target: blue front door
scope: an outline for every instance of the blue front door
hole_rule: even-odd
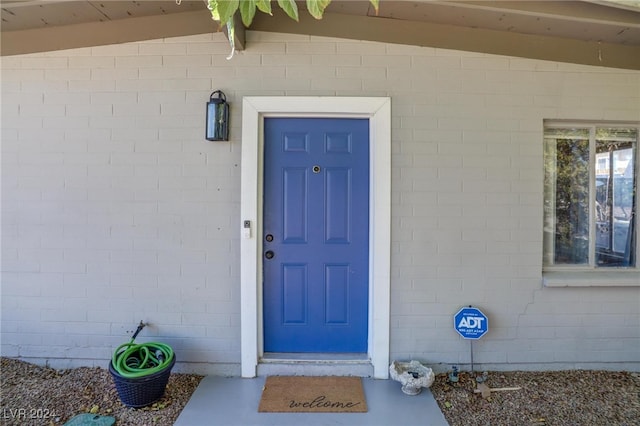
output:
[[[369,121],[364,119],[321,118],[264,118],[264,201],[263,258],[264,352],[367,352],[368,317],[369,231]]]

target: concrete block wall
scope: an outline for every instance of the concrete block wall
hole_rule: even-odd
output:
[[[173,345],[179,353],[178,371],[239,375],[240,349],[239,249],[241,98],[264,95],[388,96],[392,98],[392,256],[391,359],[419,359],[439,368],[469,364],[469,344],[453,331],[453,315],[462,305],[478,305],[490,318],[490,332],[474,345],[475,362],[483,368],[511,369],[588,368],[640,368],[640,287],[582,288],[546,288],[542,286],[542,132],[544,119],[640,121],[640,76],[638,72],[428,48],[295,35],[248,32],[247,49],[228,61],[229,45],[220,33],[2,58],[2,355],[60,366],[105,365],[115,347],[126,340],[141,319],[150,323],[138,339],[159,339]],[[215,143],[204,141],[204,104],[213,90],[222,89],[231,103],[231,142]]]

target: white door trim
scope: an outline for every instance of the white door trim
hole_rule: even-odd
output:
[[[256,377],[259,358],[263,355],[262,329],[262,243],[259,237],[262,233],[263,177],[263,118],[267,116],[368,117],[370,125],[370,196],[369,319],[368,354],[372,362],[375,378],[388,379],[390,318],[390,253],[391,197],[391,99],[384,97],[244,97],[243,102],[242,124],[241,227],[247,220],[251,225],[250,234],[242,227],[241,239],[241,377]]]

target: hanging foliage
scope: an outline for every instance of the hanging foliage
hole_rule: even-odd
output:
[[[267,14],[272,15],[271,0],[208,0],[208,7],[214,20],[220,22],[220,25],[227,25],[228,36],[232,49],[230,58],[234,55],[234,42],[235,30],[233,16],[239,12],[243,25],[249,28],[254,18],[257,10]],[[331,0],[306,0],[308,12],[316,19],[322,19],[325,10],[331,2]],[[277,0],[278,6],[292,19],[299,22],[299,16],[298,7],[295,0]],[[379,5],[379,0],[369,0],[377,14]]]

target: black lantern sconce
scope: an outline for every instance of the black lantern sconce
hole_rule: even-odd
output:
[[[206,139],[209,141],[229,141],[229,105],[226,101],[226,96],[222,91],[218,90],[210,94],[210,99],[206,106]]]

